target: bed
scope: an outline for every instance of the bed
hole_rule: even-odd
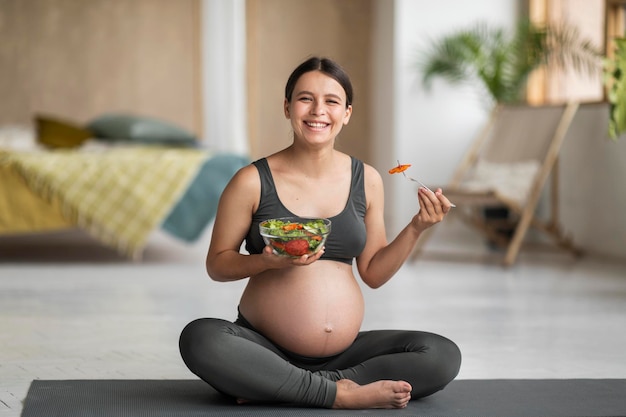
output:
[[[214,218],[220,194],[236,171],[250,162],[246,156],[203,148],[188,135],[173,141],[172,127],[153,120],[143,119],[143,130],[137,130],[137,119],[118,116],[113,124],[107,119],[112,130],[108,138],[101,132],[96,132],[97,124],[92,123],[89,127],[75,126],[46,117],[39,117],[33,128],[18,126],[0,127],[0,237],[5,236],[51,232],[73,228],[80,228],[101,243],[132,259],[140,259],[150,234],[158,228],[183,241],[192,242],[198,238]],[[171,130],[163,136],[164,126]],[[135,134],[128,134],[133,127]]]

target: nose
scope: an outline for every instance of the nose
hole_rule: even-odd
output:
[[[325,113],[325,107],[323,101],[316,100],[313,104],[311,109],[311,113],[314,115],[320,115]]]

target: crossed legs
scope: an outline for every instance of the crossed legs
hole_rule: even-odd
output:
[[[260,334],[251,329],[221,319],[198,319],[186,326],[180,337],[180,349],[183,360],[191,371],[219,391],[236,398],[259,402],[277,402],[329,408],[397,408],[405,406],[409,398],[418,398],[429,395],[444,388],[458,373],[461,360],[459,349],[453,342],[436,334],[415,331],[385,330],[362,332],[348,349],[338,355],[317,361],[304,361],[281,350]]]

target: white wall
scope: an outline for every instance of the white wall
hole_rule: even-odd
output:
[[[626,178],[626,135],[622,135],[617,141],[610,140],[607,133],[608,121],[608,103],[582,104],[565,139],[560,157],[560,187],[561,221],[564,231],[589,254],[612,258],[626,259],[626,188],[623,183]]]
[[[423,0],[396,0],[394,15],[394,87],[395,97],[394,142],[395,154],[387,163],[388,167],[394,164],[396,159],[413,165],[409,173],[427,184],[446,184],[466,149],[486,119],[488,110],[483,99],[474,88],[453,86],[441,81],[434,83],[429,93],[422,88],[420,77],[414,69],[414,63],[420,51],[427,47],[429,41],[455,30],[471,26],[480,21],[506,28],[513,27],[518,17],[519,0],[441,0],[437,1]],[[393,204],[387,204],[387,210],[393,210],[393,223],[388,226],[390,233],[397,233],[410,219],[417,209],[416,186],[398,177],[393,184],[391,194],[397,197]]]

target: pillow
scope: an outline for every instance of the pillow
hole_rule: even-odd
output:
[[[145,144],[176,146],[196,146],[196,137],[191,133],[173,124],[158,119],[147,117],[128,114],[115,114],[113,113],[100,116],[89,122],[87,126],[94,134],[97,139],[115,142],[116,141],[128,141]]]
[[[36,115],[35,118],[37,141],[51,148],[71,148],[81,146],[87,140],[93,137],[92,132],[76,124],[63,120],[45,115]]]
[[[16,125],[5,125],[0,127],[0,150],[4,149],[14,151],[25,151],[42,150],[42,144],[38,143],[34,126]]]

